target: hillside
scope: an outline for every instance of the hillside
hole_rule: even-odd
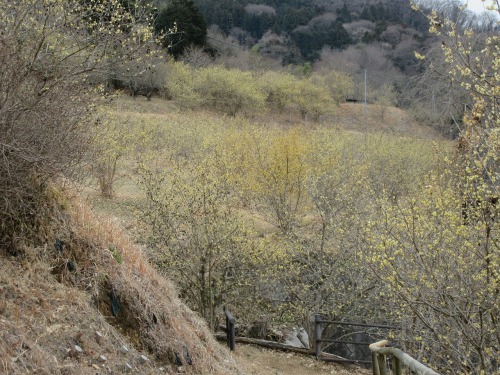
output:
[[[195,3],[204,16],[207,24],[216,26],[227,35],[232,36],[246,47],[258,46],[266,54],[279,57],[283,65],[317,60],[323,47],[342,49],[360,43],[369,44],[386,43],[399,50],[400,55],[392,55],[392,61],[410,65],[412,58],[401,53],[403,44],[414,43],[415,49],[421,48],[427,36],[428,23],[424,17],[410,7],[409,1],[404,0],[392,1],[305,1],[262,1],[257,4],[246,0],[234,1],[222,0],[212,1],[196,0]]]
[[[371,354],[365,344],[383,340],[442,373],[498,373],[500,234],[500,152],[498,111],[500,40],[498,33],[498,1],[490,1],[489,12],[474,18],[453,1],[420,0],[410,9],[405,0],[385,1],[264,0],[254,3],[249,0],[96,0],[4,0],[0,5],[0,205],[0,372],[9,374],[174,373],[208,374],[364,372],[316,362],[310,358],[241,346],[234,354],[216,342],[228,307],[237,321],[238,342],[276,341],[307,349],[315,332],[321,331],[321,353],[368,364]],[[211,24],[207,29],[200,10]],[[455,140],[443,139],[433,129]],[[430,13],[425,5],[438,7]]]
[[[433,128],[420,124],[407,112],[399,108],[380,105],[367,105],[366,111],[362,103],[342,103],[337,109],[335,114],[327,119],[339,125],[342,129],[360,132],[375,132],[388,133],[396,135],[411,135],[426,138],[426,137],[433,138],[440,136]]]
[[[419,0],[420,11],[413,9],[409,0],[385,1],[374,0],[362,1],[286,1],[217,0],[213,1],[195,0],[189,2],[196,11],[190,12],[204,17],[203,27],[207,27],[204,42],[189,44],[189,37],[184,42],[181,53],[177,44],[169,49],[177,59],[197,67],[215,64],[244,71],[259,72],[269,70],[294,72],[297,76],[317,73],[324,77],[332,71],[346,73],[352,81],[352,86],[343,93],[341,100],[350,99],[362,100],[365,96],[370,104],[392,105],[414,112],[421,123],[431,124],[448,136],[457,136],[456,122],[460,125],[464,104],[470,105],[468,98],[459,85],[449,84],[446,75],[438,73],[445,62],[440,57],[441,37],[429,32],[429,21],[426,16],[431,13],[431,8],[437,9],[439,16],[451,19],[462,29],[473,29],[483,32],[495,32],[495,17],[480,16],[469,11],[460,10],[460,0],[441,2],[427,0]],[[177,23],[181,35],[188,34],[194,22],[183,25]],[[159,0],[154,3],[160,7],[179,2]],[[415,52],[428,57],[425,61],[417,58]],[[173,18],[169,22],[179,21]]]
[[[176,287],[151,267],[138,246],[131,242],[114,217],[104,216],[99,217],[77,198],[65,197],[64,204],[70,207],[69,211],[55,209],[51,212],[59,217],[57,222],[45,221],[45,239],[35,246],[28,243],[19,244],[17,257],[0,251],[0,373],[8,375],[32,373],[37,374],[105,374],[109,373],[164,374],[188,373],[199,374],[254,374],[258,375],[329,374],[367,374],[365,370],[333,364],[320,363],[311,358],[238,344],[236,353],[231,353],[213,338],[205,323],[178,299]],[[62,198],[51,197],[56,207]]]
[[[323,124],[304,122],[301,117],[275,114],[258,117],[249,122],[242,118],[231,119],[209,112],[179,112],[174,102],[154,98],[150,101],[119,96],[109,107],[110,113],[118,112],[120,116],[116,119],[128,129],[131,124],[141,124],[137,130],[149,129],[156,137],[155,142],[162,145],[156,156],[160,159],[162,154],[171,152],[182,157],[194,158],[198,150],[214,140],[219,144],[235,126],[241,130],[248,126],[272,134],[273,130],[283,134],[292,129],[310,129],[312,133],[319,132],[331,133],[333,137],[345,138],[351,135],[356,138],[365,133],[371,134],[376,139],[385,134],[391,137],[398,135],[434,139],[434,134],[425,127],[418,126],[407,113],[395,108],[387,108],[382,122],[379,107],[368,105],[366,117],[363,113],[363,106],[358,104],[342,104],[333,118],[325,118]],[[112,200],[101,198],[98,190],[86,189],[87,198],[97,211],[114,221],[119,226],[126,229],[131,237],[142,243],[148,243],[150,232],[144,222],[144,210],[147,204],[142,185],[135,169],[132,154],[119,163],[119,174],[115,186],[115,194]],[[298,373],[330,373],[337,368],[323,364],[314,364],[314,361],[287,354],[272,355],[270,351],[260,352],[256,349],[242,348],[236,352],[236,359],[250,369],[249,373],[261,374],[260,366],[277,369],[278,373],[288,374],[292,365],[299,368]],[[263,237],[267,240],[280,244],[275,226],[270,223],[265,214],[242,206],[237,212],[250,224],[254,223],[257,233],[248,237]],[[240,305],[244,307],[249,303],[243,294],[240,300],[230,302],[237,310],[240,323],[247,324],[247,313],[252,317],[252,310],[242,311]],[[172,273],[159,261],[161,254],[152,246],[148,253],[159,268],[168,274]],[[365,119],[370,126],[370,130],[360,127]],[[217,305],[219,318],[223,307]],[[177,282],[184,283],[184,279],[176,277]],[[120,122],[125,119],[131,123]]]
[[[83,203],[78,198],[53,190],[42,202],[47,218],[40,218],[40,234],[34,242],[24,241],[17,245],[17,258],[1,253],[0,272],[0,318],[2,370],[9,375],[35,371],[56,374],[91,374],[110,371],[122,373],[130,366],[133,373],[173,373],[177,372],[227,374],[247,373],[252,374],[338,374],[357,373],[355,368],[347,369],[337,365],[316,363],[312,360],[295,355],[241,346],[234,356],[214,340],[205,323],[178,300],[176,288],[154,270],[139,247],[128,237],[140,238],[142,230],[135,213],[142,204],[142,193],[128,176],[123,168],[114,200],[103,200],[91,190],[86,190],[90,201]],[[169,122],[176,118],[176,106],[157,98],[150,101],[119,98],[115,105],[140,119],[159,115]],[[400,110],[388,109],[384,123],[371,119],[372,131],[383,131],[410,121]],[[359,105],[343,104],[336,115],[340,126],[351,124],[350,130],[358,130],[352,119],[359,117]],[[285,127],[290,118],[285,116],[280,120]],[[93,214],[87,207],[88,203],[95,207]],[[130,350],[126,353],[121,352],[124,345]],[[401,127],[398,131],[409,131]]]
[[[40,201],[43,215],[36,220],[39,230],[34,240],[19,241],[11,252],[18,256],[1,255],[0,270],[0,318],[2,370],[9,374],[19,374],[37,370],[41,373],[69,374],[122,373],[129,371],[133,373],[260,374],[366,374],[361,369],[317,362],[310,358],[241,345],[232,353],[215,341],[206,323],[178,299],[179,286],[175,287],[159,273],[171,278],[176,270],[165,268],[158,260],[155,247],[145,250],[149,234],[142,211],[147,207],[134,159],[146,151],[138,147],[119,161],[113,199],[103,199],[91,180],[82,193],[84,201],[53,188],[47,189]],[[277,132],[281,138],[294,131],[303,131],[303,142],[311,142],[314,134],[329,140],[324,145],[336,153],[348,144],[358,144],[346,152],[355,152],[361,139],[369,145],[370,168],[380,168],[374,178],[381,182],[399,176],[391,184],[409,187],[422,172],[420,163],[428,163],[430,139],[442,143],[432,131],[417,124],[403,110],[369,105],[365,114],[362,104],[343,104],[331,115],[321,119],[320,123],[311,123],[298,116],[272,114],[252,119],[222,117],[209,111],[179,112],[176,103],[155,98],[150,101],[117,96],[107,107],[109,116],[120,125],[118,131],[154,135],[151,147],[159,147],[156,157],[162,162],[161,153],[173,152],[178,157],[194,158],[199,147],[211,147],[229,136],[253,129],[268,137]],[[267,251],[274,251],[271,246],[285,246],[265,210],[260,212],[232,199],[231,204],[238,204],[238,211],[248,224],[253,223],[257,232],[250,235],[249,241],[264,241]],[[362,184],[341,174],[349,186],[343,193],[346,200],[352,195],[362,206],[369,202],[360,195]],[[296,232],[308,240],[314,235],[306,229],[317,220],[309,213],[302,218],[305,225]],[[233,300],[232,304],[240,317],[252,316],[252,311],[241,310],[249,304],[242,294],[242,301]],[[363,307],[354,300],[350,317],[365,314]],[[387,152],[393,160],[384,159]],[[349,290],[340,284],[340,291]],[[129,350],[122,353],[124,344]],[[156,263],[157,271],[150,263]]]
[[[80,196],[80,188],[40,187],[39,201],[41,216],[36,218],[38,231],[33,238],[20,238],[13,248],[0,253],[0,370],[6,374],[40,373],[63,374],[138,373],[142,374],[179,373],[214,374],[362,374],[366,372],[353,366],[319,363],[311,358],[241,345],[234,354],[215,341],[205,322],[179,300],[177,288],[153,268],[142,248],[135,243],[142,235],[142,228],[137,219],[137,210],[143,205],[143,195],[133,178],[127,160],[121,165],[115,198],[111,200],[100,198],[96,191],[87,187]],[[174,103],[155,98],[151,101],[119,96],[111,106],[130,119],[135,117],[138,123],[158,116],[163,121],[176,121],[189,115],[180,114]],[[339,123],[350,124],[359,114],[360,106],[344,104],[336,116]],[[386,125],[393,127],[410,119],[395,109],[389,109]],[[289,116],[279,116],[273,120],[280,128],[289,126]],[[386,131],[381,126],[370,131]],[[396,121],[393,112],[400,115]],[[209,118],[218,115],[204,114]]]
[[[178,300],[175,287],[151,267],[139,248],[128,239],[127,235],[104,218],[100,220],[75,198],[50,196],[47,200],[49,216],[39,228],[44,233],[35,245],[26,240],[18,244],[16,258],[2,251],[0,255],[0,369],[2,374],[80,374],[113,373],[168,374],[181,372],[204,374],[243,374],[244,370],[238,366],[228,351],[217,343],[203,321]],[[70,208],[61,210],[62,205]]]

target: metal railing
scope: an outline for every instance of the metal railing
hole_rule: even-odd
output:
[[[419,375],[439,375],[438,373],[422,364],[410,356],[399,349],[392,347],[386,347],[388,340],[383,340],[369,345],[372,355],[372,369],[374,375],[388,375],[387,356],[392,356],[392,374],[397,375],[403,375],[403,364],[407,366],[412,373]]]
[[[366,357],[362,359],[337,358],[333,357],[325,358],[322,355],[322,343],[335,344],[344,344],[360,346],[365,348],[373,342],[337,339],[329,338],[323,338],[322,324],[331,324],[337,326],[363,327],[367,329],[375,328],[393,330],[401,328],[383,324],[371,324],[330,320],[324,318],[317,313],[314,320],[315,324],[315,355],[318,360],[322,360],[330,362],[350,362],[358,364],[371,364],[372,360],[363,360],[365,359],[369,359],[369,352],[366,353]]]

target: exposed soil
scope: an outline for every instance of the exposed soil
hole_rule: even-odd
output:
[[[340,375],[356,374],[365,375],[371,374],[369,370],[359,368],[351,364],[343,365],[318,361],[313,358],[298,354],[272,350],[251,345],[245,345],[237,344],[236,352],[233,355],[237,362],[245,369],[248,374],[257,375]]]

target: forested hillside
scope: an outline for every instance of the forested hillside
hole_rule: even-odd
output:
[[[273,1],[221,0],[209,1],[201,0],[179,1],[158,0],[152,3],[159,8],[158,29],[175,31],[164,39],[164,45],[175,58],[196,66],[205,66],[214,63],[241,70],[293,70],[295,74],[318,73],[322,75],[332,71],[346,73],[352,80],[353,86],[344,99],[363,100],[373,103],[393,104],[411,111],[422,123],[431,124],[448,137],[457,136],[463,110],[472,103],[460,85],[448,82],[448,77],[443,73],[444,59],[440,53],[441,40],[435,33],[429,33],[427,14],[434,8],[442,16],[452,20],[460,29],[471,28],[487,32],[495,28],[495,17],[487,13],[481,15],[462,10],[460,0],[439,1],[425,0],[417,1],[422,10],[412,9],[410,2],[405,0],[389,1],[299,1]],[[427,61],[418,60],[414,52],[428,55]]]
[[[427,34],[427,23],[425,17],[411,9],[409,2],[404,0],[380,2],[354,1],[264,1],[257,4],[250,1],[226,0],[208,1],[196,0],[195,3],[204,15],[208,25],[217,25],[226,35],[232,35],[245,45],[261,45],[265,40],[264,35],[274,34],[278,38],[284,38],[283,44],[287,47],[287,52],[281,57],[284,64],[318,60],[322,47],[343,48],[360,43],[387,42],[393,47],[409,37],[421,42]]]

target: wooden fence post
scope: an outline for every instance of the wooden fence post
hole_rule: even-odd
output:
[[[319,314],[315,314],[315,351],[316,359],[319,359],[321,355],[321,324],[320,319],[321,321],[321,317]]]
[[[394,375],[403,375],[402,371],[402,367],[401,362],[397,357],[393,356],[393,371]]]
[[[379,369],[380,375],[387,375],[387,366],[386,355],[381,354],[383,355],[378,354],[377,356],[378,358]]]
[[[227,344],[231,351],[235,350],[236,343],[235,332],[235,319],[231,313],[224,306],[224,311],[226,318],[226,328],[227,340]]]
[[[379,364],[377,356],[378,355],[374,352],[371,353],[372,361],[372,369],[373,375],[380,375]]]

